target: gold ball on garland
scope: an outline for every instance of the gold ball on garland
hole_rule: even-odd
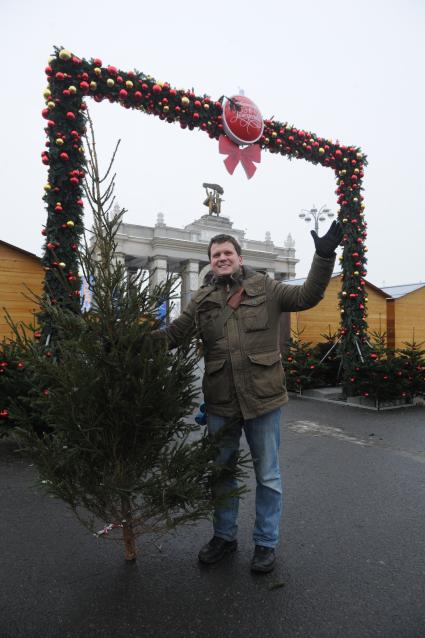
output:
[[[108,78],[106,82],[107,86],[110,88],[112,88],[114,86],[115,82],[112,78]]]
[[[64,262],[59,262],[59,264],[58,264],[61,269],[62,267],[62,269],[66,267],[66,263]]]
[[[203,106],[203,107],[205,110],[209,110],[209,108],[210,108],[208,103],[204,103]]]
[[[58,146],[62,146],[64,144],[64,140],[62,138],[58,138],[56,139],[56,143]]]
[[[65,61],[70,59],[71,57],[71,52],[65,49],[62,49],[59,53],[59,57],[60,59]]]
[[[347,223],[348,221],[348,219],[347,218],[343,218],[342,221],[343,223]]]
[[[52,187],[50,183],[46,183],[48,184],[45,184],[44,189],[46,192],[50,191]]]
[[[277,137],[277,133],[275,132],[276,131],[272,132],[272,137],[275,138]]]
[[[76,94],[77,92],[77,87],[73,85],[70,85],[68,88],[69,92],[72,94]]]
[[[95,90],[97,89],[97,82],[93,81],[91,81],[89,87],[90,85],[90,89],[94,91]]]
[[[345,291],[343,291],[342,294],[343,297],[346,297],[347,296],[347,292]]]
[[[94,69],[94,73],[98,76],[100,76],[102,72],[100,68],[99,67],[95,67]]]
[[[359,152],[359,153],[356,154],[357,159],[361,159],[363,158],[363,154]]]
[[[51,90],[48,88],[46,88],[43,92],[43,97],[46,99],[50,97],[51,95]]]
[[[131,80],[127,80],[125,83],[125,86],[129,89],[133,88],[133,82]]]
[[[189,98],[185,96],[184,95],[181,99],[181,102],[184,107],[188,106],[190,102]]]
[[[49,56],[48,61],[49,66],[56,58],[56,56]]]
[[[358,198],[356,197],[354,197],[353,200],[353,202],[357,203],[358,202]]]
[[[167,113],[168,112],[170,107],[168,105],[164,105],[163,110],[163,112]]]
[[[344,163],[348,163],[348,158],[346,157],[344,157],[343,160]]]
[[[72,220],[68,220],[66,223],[66,226],[69,228],[73,228],[75,225],[73,221]]]
[[[55,103],[53,101],[49,101],[47,104],[47,107],[51,110],[53,110],[55,107]]]
[[[325,153],[325,149],[321,147],[319,147],[318,151],[320,155],[323,155]]]
[[[359,271],[354,271],[353,274],[354,276],[358,276],[359,275]]]

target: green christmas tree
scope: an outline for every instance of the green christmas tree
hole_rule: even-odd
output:
[[[400,369],[402,373],[402,377],[404,382],[402,392],[404,392],[406,397],[411,398],[420,395],[425,395],[425,351],[423,342],[419,343],[414,340],[410,342],[404,342],[404,348],[399,349],[397,352],[400,362]]]
[[[315,350],[310,342],[306,342],[301,340],[302,331],[292,331],[292,335],[290,339],[286,354],[283,358],[283,365],[285,372],[288,391],[289,390],[301,393],[303,390],[316,386],[318,371],[320,365]]]
[[[126,560],[136,559],[136,538],[142,534],[162,533],[178,525],[211,516],[220,498],[213,487],[224,471],[241,477],[243,463],[237,458],[232,468],[222,468],[214,464],[217,451],[216,442],[199,433],[199,427],[191,417],[197,396],[195,384],[197,355],[189,342],[175,351],[169,351],[165,339],[152,332],[159,327],[158,309],[173,293],[173,280],[152,288],[150,280],[142,274],[129,278],[125,268],[116,258],[116,234],[124,212],[113,212],[114,177],[103,191],[93,136],[87,143],[88,155],[86,194],[94,215],[94,238],[78,254],[81,271],[91,288],[91,306],[85,313],[70,303],[52,303],[50,295],[38,299],[44,323],[41,340],[35,341],[14,325],[16,347],[22,360],[33,370],[32,385],[25,404],[16,401],[11,413],[18,426],[15,434],[38,469],[41,485],[50,494],[65,501],[88,528],[106,538],[117,536],[124,541]],[[29,413],[39,415],[44,425],[44,434],[36,435]],[[58,285],[67,299],[67,278],[57,271]]]

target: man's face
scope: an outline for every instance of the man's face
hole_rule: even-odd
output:
[[[232,243],[228,241],[221,243],[213,243],[211,246],[211,254],[210,263],[213,273],[218,276],[230,275],[236,272],[243,263],[243,258],[237,254],[236,250]]]

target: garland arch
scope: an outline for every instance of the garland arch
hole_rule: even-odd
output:
[[[42,162],[48,166],[48,180],[43,198],[46,204],[47,220],[42,232],[46,239],[42,261],[45,271],[44,291],[53,304],[74,305],[80,294],[77,252],[80,238],[83,232],[83,193],[81,181],[84,176],[85,159],[81,139],[85,131],[85,98],[89,97],[100,103],[104,100],[153,115],[170,124],[178,122],[183,129],[204,131],[211,139],[217,140],[224,134],[222,120],[222,99],[216,100],[207,95],[198,96],[192,91],[173,88],[169,83],[158,82],[150,76],[137,71],[122,71],[111,65],[105,67],[99,58],[83,59],[61,47],[56,47],[45,70],[49,84],[43,93],[46,103],[41,115],[46,119],[45,131],[47,135],[46,148],[41,155]],[[343,271],[339,303],[341,318],[340,334],[345,386],[355,382],[356,370],[363,360],[362,349],[367,339],[365,279],[367,262],[365,240],[367,235],[362,187],[366,158],[359,147],[342,145],[274,119],[265,119],[263,134],[257,144],[270,153],[300,159],[329,168],[335,173],[338,216],[344,230],[342,264]],[[53,271],[60,269],[68,282],[65,287]]]

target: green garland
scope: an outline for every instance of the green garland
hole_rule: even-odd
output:
[[[84,60],[62,48],[56,48],[45,70],[49,84],[44,93],[46,105],[41,114],[46,120],[47,148],[42,153],[42,162],[50,167],[44,197],[47,207],[47,222],[42,232],[46,237],[42,261],[46,271],[45,292],[52,304],[58,303],[78,309],[80,284],[77,255],[79,241],[83,231],[83,193],[81,181],[84,176],[84,151],[81,140],[85,132],[85,98],[90,97],[99,102],[106,100],[156,116],[168,123],[178,122],[182,128],[203,130],[213,140],[224,134],[222,120],[222,98],[216,100],[206,95],[199,96],[189,90],[176,89],[138,71],[122,71],[112,66],[104,67],[100,59]],[[265,119],[263,135],[257,144],[272,153],[309,161],[332,169],[335,173],[337,184],[338,217],[344,228],[342,289],[340,293],[341,339],[345,378],[353,377],[354,369],[363,358],[362,352],[366,337],[366,297],[364,288],[366,271],[366,228],[362,190],[362,181],[366,159],[360,148],[342,145],[274,119]]]

